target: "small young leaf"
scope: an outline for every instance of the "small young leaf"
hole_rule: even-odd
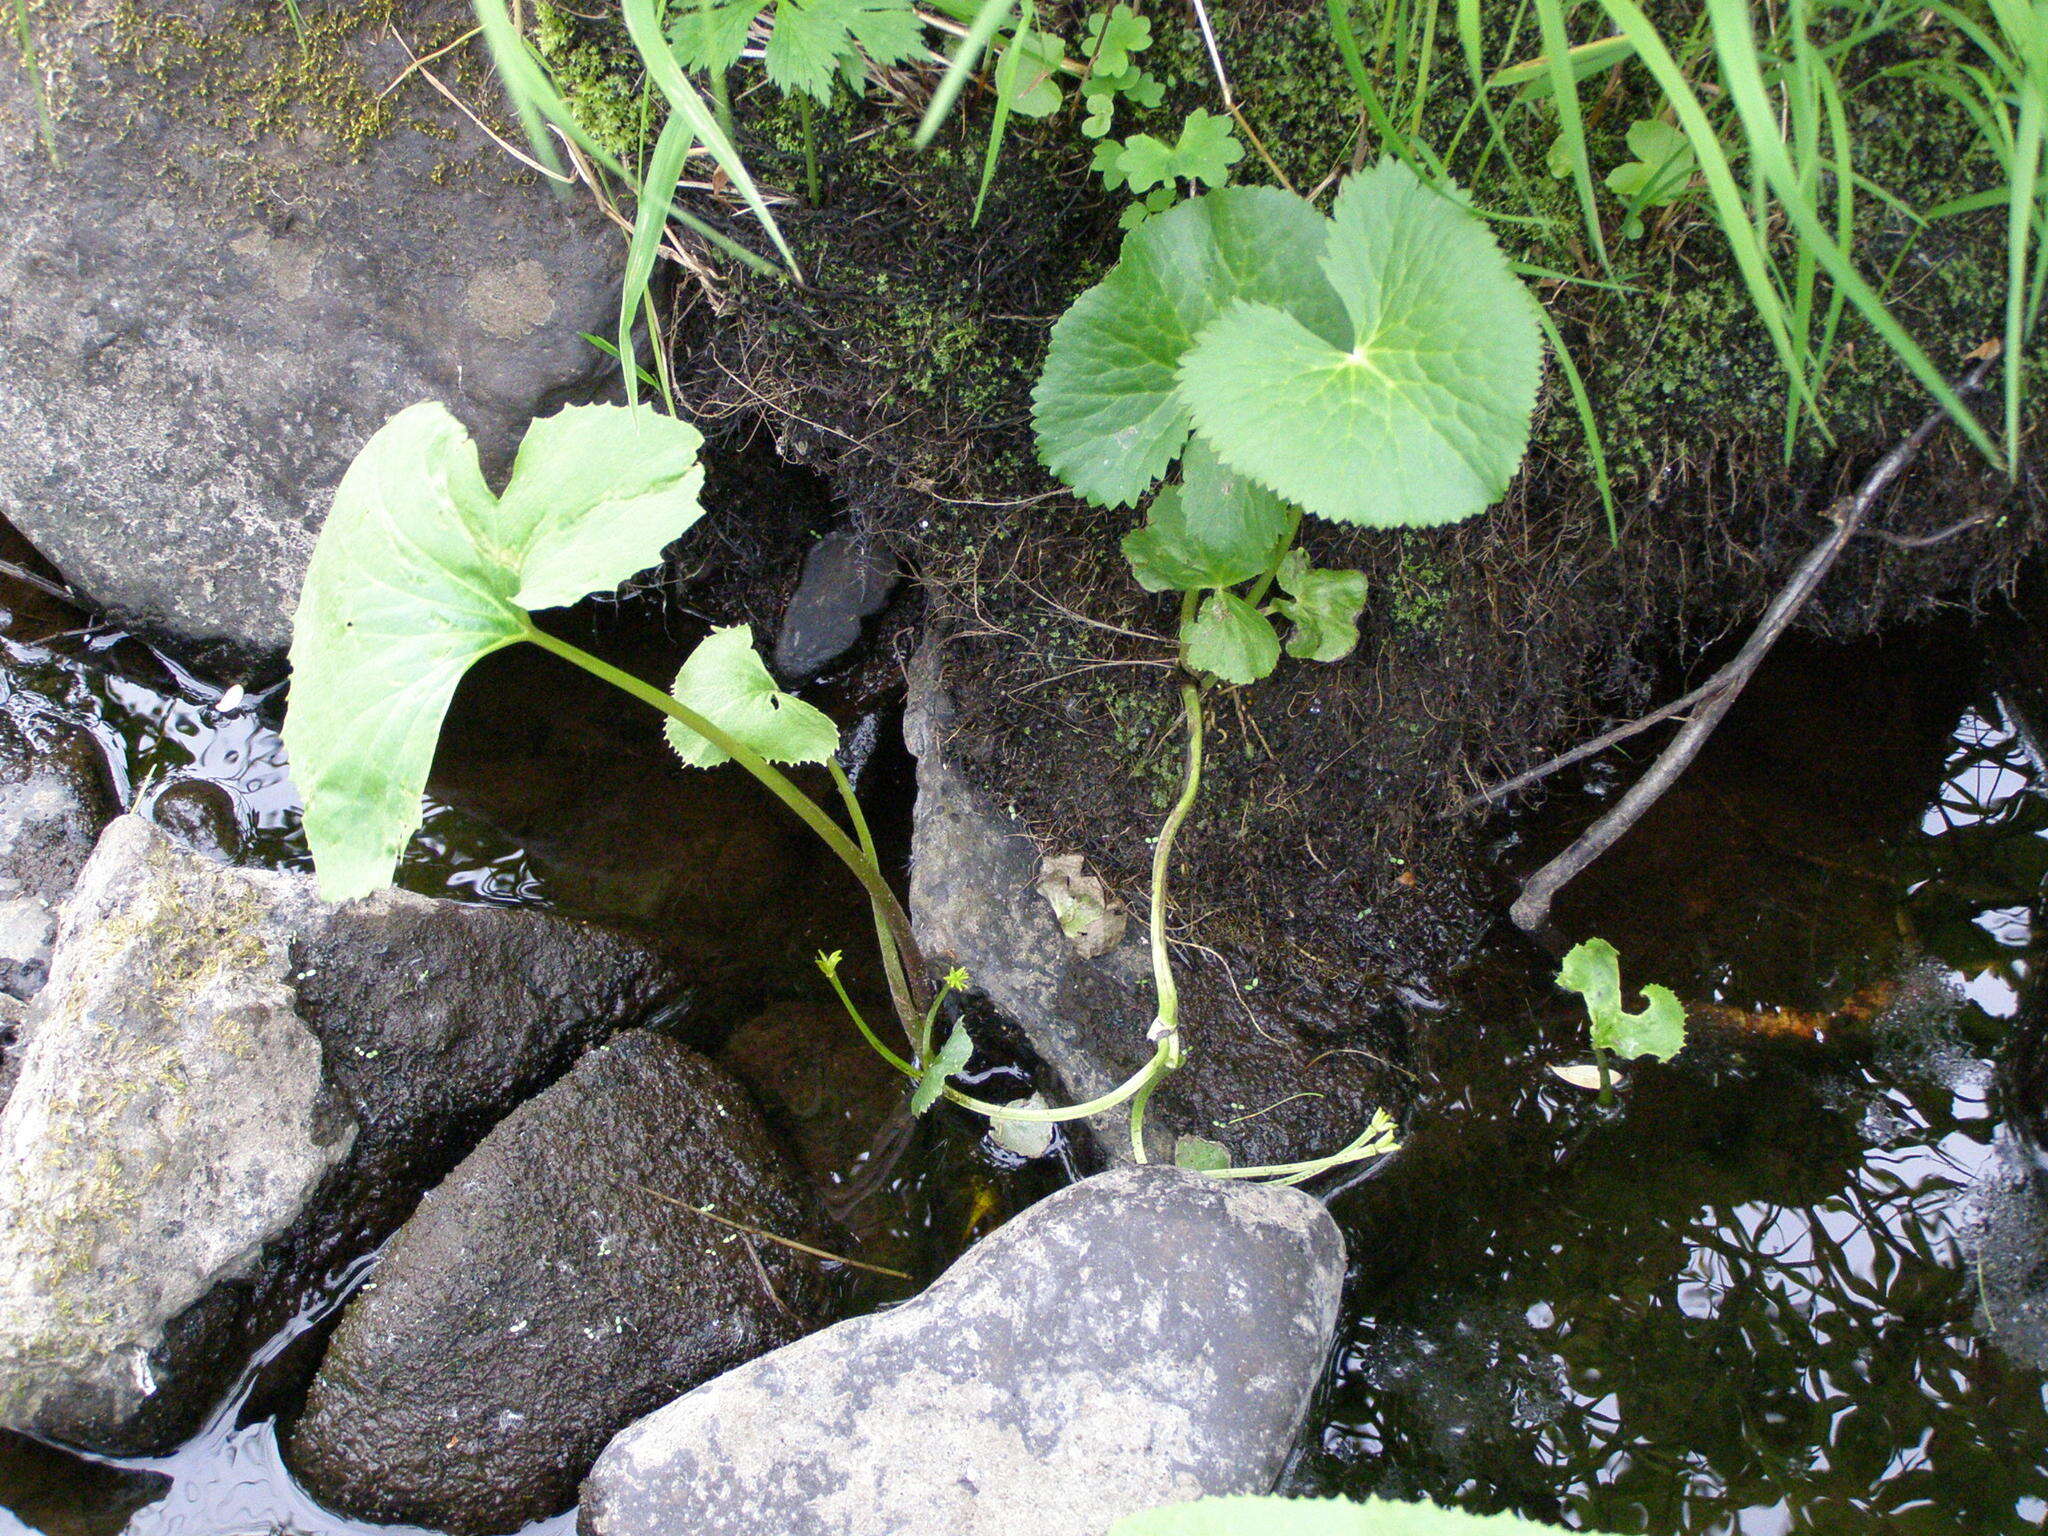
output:
[[[421,799],[445,711],[461,677],[478,658],[524,638],[525,610],[559,605],[616,585],[659,560],[662,549],[701,517],[697,430],[651,410],[606,406],[574,407],[530,425],[503,500],[493,497],[481,477],[474,442],[443,406],[427,402],[399,412],[366,443],[341,480],[308,567],[293,625],[291,702],[283,733],[323,896],[339,902],[384,886],[421,818]]]
[[[962,1024],[957,1026],[931,1062],[923,1070],[912,1096],[910,1108],[913,1116],[922,1116],[940,1097],[945,1084],[951,1076],[966,1067],[972,1055],[973,1044],[966,1026]]]
[[[1114,94],[1107,92],[1090,92],[1084,96],[1087,112],[1081,126],[1082,134],[1093,139],[1102,139],[1112,130],[1114,118]],[[1098,146],[1095,169],[1103,172],[1101,149],[1109,148],[1112,161],[1121,154],[1121,145]],[[1111,189],[1119,184],[1112,182]]]
[[[875,64],[894,64],[914,55],[922,44],[921,25],[907,0],[776,0],[774,26],[763,59],[766,74],[787,96],[803,91],[821,103],[829,103],[835,78],[845,60],[857,60],[856,43]]]
[[[1683,1007],[1669,989],[1655,985],[1642,988],[1648,1006],[1635,1015],[1624,1011],[1617,950],[1605,939],[1594,938],[1576,945],[1565,957],[1556,981],[1563,989],[1579,993],[1585,1001],[1593,1044],[1623,1058],[1651,1057],[1668,1061],[1684,1046],[1686,1023]]]
[[[1052,1148],[1056,1135],[1056,1127],[1052,1122],[1006,1119],[991,1116],[988,1136],[996,1145],[1016,1156],[1029,1160],[1045,1156]],[[1043,1094],[1034,1092],[1022,1101],[1011,1104],[1011,1108],[1043,1111],[1050,1107]]]
[[[1041,459],[1081,495],[1101,505],[1130,505],[1165,473],[1187,440],[1191,420],[1176,388],[1180,358],[1223,305],[1242,297],[1285,312],[1314,336],[1349,345],[1350,329],[1341,302],[1315,265],[1326,242],[1327,221],[1305,200],[1272,188],[1226,188],[1183,204],[1147,221],[1125,239],[1117,265],[1103,281],[1082,295],[1054,325],[1045,366],[1034,390],[1034,422]]]
[[[1021,42],[1014,40],[1006,46],[1005,53],[1016,49],[1019,60],[1011,89],[1010,112],[1033,120],[1050,116],[1060,108],[1064,99],[1060,83],[1060,66],[1064,57],[1060,38],[1034,30],[1025,33]]]
[[[1281,645],[1268,619],[1249,603],[1230,591],[1211,592],[1181,634],[1186,664],[1195,671],[1207,673],[1233,685],[1244,686],[1268,676],[1278,664]]]
[[[1659,119],[1640,119],[1632,123],[1625,138],[1635,159],[1616,167],[1606,177],[1606,184],[1612,192],[1640,207],[1664,206],[1680,199],[1693,178],[1697,162],[1684,131]]]
[[[1408,166],[1390,159],[1349,180],[1337,196],[1321,266],[1350,313],[1346,336],[1333,341],[1267,301],[1243,295],[1221,309],[1180,361],[1178,383],[1191,418],[1224,460],[1310,511],[1337,521],[1375,526],[1425,526],[1456,521],[1481,511],[1504,494],[1525,450],[1540,377],[1542,341],[1534,301],[1507,264],[1487,227],[1456,202],[1420,182]]]
[[[673,697],[772,763],[826,763],[838,749],[840,733],[832,720],[814,707],[778,689],[753,646],[750,626],[740,625],[713,629],[683,664],[670,691]],[[666,722],[666,737],[686,765],[711,768],[728,760],[726,753],[708,739],[673,719]]]
[[[1245,150],[1234,134],[1230,120],[1198,108],[1190,112],[1174,145],[1170,146],[1151,134],[1136,134],[1126,141],[1118,166],[1133,193],[1142,193],[1178,178],[1213,187],[1221,186],[1228,180],[1231,166],[1242,160]]]
[[[1177,1166],[1200,1172],[1217,1172],[1233,1166],[1230,1150],[1219,1142],[1183,1133],[1175,1142],[1174,1160]]]
[[[1088,18],[1083,55],[1093,61],[1094,72],[1099,75],[1118,76],[1131,68],[1131,55],[1149,48],[1152,40],[1151,22],[1127,4],[1119,3],[1107,12],[1098,12]]]
[[[1266,572],[1289,530],[1287,508],[1270,492],[1222,466],[1204,440],[1197,436],[1189,444],[1182,463],[1183,484],[1162,489],[1152,501],[1145,526],[1126,535],[1121,546],[1138,582],[1148,591],[1193,590],[1230,586]]]
[[[759,0],[681,0],[673,7],[669,35],[678,59],[685,67],[716,73],[727,70],[737,63],[748,41],[748,33],[753,20],[765,8]]]
[[[1353,570],[1325,570],[1314,568],[1300,549],[1290,550],[1278,568],[1277,583],[1290,596],[1275,603],[1275,610],[1295,626],[1286,644],[1286,653],[1297,658],[1328,662],[1340,660],[1354,649],[1358,641],[1357,620],[1365,602],[1367,585],[1364,573]]]

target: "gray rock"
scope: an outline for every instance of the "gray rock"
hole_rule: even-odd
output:
[[[58,907],[89,857],[100,830],[119,811],[102,754],[89,734],[75,727],[36,717],[23,721],[0,712],[0,993],[23,999],[33,996],[46,978]]]
[[[772,1243],[749,1240],[673,1201],[814,1244],[822,1235],[814,1206],[737,1083],[707,1060],[655,1034],[635,1030],[584,1057],[570,1074],[498,1125],[399,1231],[371,1283],[345,1312],[288,1448],[305,1488],[330,1507],[365,1520],[413,1523],[466,1536],[507,1531],[570,1507],[582,1477],[612,1434],[660,1403],[821,1323],[829,1287],[817,1263]]]
[[[241,815],[234,796],[223,784],[206,779],[182,778],[165,785],[151,799],[146,810],[150,819],[185,845],[220,863],[234,863],[240,854],[243,838]]]
[[[943,686],[938,645],[928,642],[912,660],[903,730],[917,767],[908,909],[927,960],[966,968],[977,990],[1022,1030],[1032,1048],[1060,1079],[1068,1103],[1100,1096],[1141,1068],[1155,1049],[1147,1034],[1155,1011],[1145,913],[1134,910],[1118,941],[1098,955],[1090,934],[1069,938],[1044,891],[1047,853],[1018,821],[995,807],[962,770],[952,700]],[[1156,1160],[1170,1162],[1178,1135],[1189,1134],[1226,1143],[1240,1166],[1265,1166],[1325,1155],[1351,1142],[1385,1103],[1386,1081],[1378,1056],[1305,1037],[1282,1020],[1257,1020],[1217,967],[1204,973],[1184,950],[1177,956],[1186,1060],[1155,1092],[1145,1120],[1148,1150]],[[1081,1123],[1099,1155],[1121,1162],[1131,1157],[1127,1110],[1120,1108]]]
[[[177,10],[85,0],[36,12],[61,155],[54,167],[40,140],[35,96],[24,70],[0,68],[0,493],[3,514],[79,588],[133,626],[187,643],[225,669],[281,654],[312,541],[341,470],[375,428],[402,406],[441,398],[477,433],[488,471],[503,468],[527,420],[607,378],[607,361],[578,337],[614,317],[623,243],[579,198],[554,196],[415,73],[380,100],[410,62],[400,33],[423,55],[474,23],[459,0],[406,0],[389,26],[380,7],[307,8],[304,47],[286,7],[263,0],[198,0]],[[499,95],[474,43],[432,65],[488,112]]]
[[[1333,1334],[1344,1271],[1344,1242],[1320,1204],[1294,1190],[1229,1184],[1168,1167],[1120,1168],[1054,1194],[981,1242],[921,1297],[891,1311],[844,1322],[718,1379],[630,1427],[608,1447],[585,1485],[579,1529],[588,1536],[1006,1536],[1096,1536],[1126,1512],[1203,1496],[1269,1491],[1298,1433]]]
[[[109,1451],[161,1450],[190,1430],[250,1348],[291,1314],[327,1272],[389,1235],[421,1190],[440,1178],[506,1110],[559,1074],[584,1047],[688,994],[666,964],[626,939],[543,914],[458,905],[390,891],[339,908],[320,903],[307,876],[227,869],[173,841],[146,819],[127,815],[106,829],[64,912],[48,984],[33,1004],[19,1082],[0,1117],[0,1424]]]
[[[807,553],[799,584],[783,617],[774,646],[775,669],[788,681],[801,681],[816,675],[852,648],[860,638],[862,621],[882,611],[898,581],[898,570],[894,555],[882,541],[851,532],[834,532],[821,537]]]

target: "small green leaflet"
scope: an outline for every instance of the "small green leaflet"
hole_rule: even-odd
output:
[[[1351,334],[1342,304],[1316,266],[1326,241],[1327,222],[1307,201],[1273,188],[1226,188],[1192,200],[1147,220],[1125,238],[1116,268],[1072,305],[1053,328],[1047,360],[1033,394],[1038,449],[1043,462],[1085,498],[1103,505],[1130,505],[1167,471],[1187,440],[1192,421],[1178,391],[1177,369],[1183,354],[1224,305],[1241,297],[1285,312],[1333,346]]]
[[[1128,4],[1119,3],[1106,12],[1098,12],[1088,17],[1083,57],[1092,62],[1092,74],[1096,76],[1118,76],[1131,68],[1133,54],[1144,51],[1152,42],[1151,22]]]
[[[764,8],[760,0],[680,0],[674,5],[669,34],[677,59],[684,67],[716,73],[730,69],[738,61],[748,41],[748,33],[754,19]]]
[[[1482,223],[1457,203],[1421,183],[1405,164],[1389,159],[1348,181],[1337,197],[1320,265],[1350,316],[1343,338],[1333,340],[1273,303],[1245,294],[1225,304],[1179,361],[1178,387],[1191,419],[1225,461],[1311,512],[1336,521],[1373,526],[1425,526],[1453,522],[1480,512],[1503,495],[1523,456],[1540,379],[1543,341],[1533,302]]]
[[[1198,436],[1190,441],[1182,463],[1182,484],[1161,489],[1149,507],[1146,525],[1126,535],[1121,546],[1137,581],[1146,591],[1197,590],[1232,585],[1267,572],[1291,529],[1285,504],[1244,477],[1224,469],[1206,443]]]
[[[876,65],[892,65],[916,56],[922,46],[922,26],[908,0],[777,0],[773,30],[764,53],[764,71],[787,96],[801,91],[821,103],[830,103],[834,81],[847,66],[854,66],[864,78],[860,55]]]
[[[1659,119],[1640,119],[1632,123],[1625,135],[1629,150],[1636,158],[1610,171],[1605,182],[1611,191],[1638,206],[1662,206],[1680,198],[1696,170],[1696,160],[1684,131]]]
[[[529,610],[561,605],[618,584],[659,561],[662,550],[701,517],[700,434],[688,424],[644,408],[575,406],[529,426],[503,498],[494,497],[482,479],[474,443],[444,406],[426,402],[401,411],[370,438],[344,475],[315,546],[293,623],[291,701],[283,732],[322,895],[338,902],[385,886],[421,818],[421,799],[445,712],[458,683],[475,660],[526,637]]]
[[[1193,619],[1184,627],[1181,638],[1186,665],[1194,671],[1210,674],[1231,685],[1244,686],[1268,676],[1278,664],[1281,646],[1269,621],[1246,600],[1229,591],[1210,592]]]
[[[1064,57],[1061,41],[1057,36],[1033,30],[1023,32],[1005,46],[1003,67],[1015,70],[1009,81],[1009,110],[1019,116],[1035,119],[1047,117],[1058,110],[1063,101],[1059,70]]]
[[[780,690],[754,648],[749,625],[714,628],[684,662],[670,690],[672,696],[772,764],[821,764],[830,760],[839,746],[838,728],[830,718],[812,706]],[[728,761],[726,751],[672,718],[664,726],[669,743],[687,765],[708,768]]]
[[[965,1026],[958,1025],[933,1059],[924,1069],[913,1092],[910,1106],[913,1116],[922,1116],[939,1098],[949,1078],[966,1067],[972,1055],[973,1043]]]
[[[1217,1172],[1232,1167],[1232,1157],[1228,1148],[1215,1141],[1183,1133],[1176,1139],[1174,1157],[1177,1166],[1199,1172]]]
[[[1112,1526],[1106,1536],[1555,1536],[1557,1528],[1510,1514],[1476,1515],[1428,1504],[1371,1499],[1358,1503],[1340,1500],[1289,1499],[1273,1496],[1212,1498],[1129,1516]]]
[[[1300,549],[1292,549],[1282,561],[1277,574],[1277,583],[1288,596],[1274,603],[1274,610],[1295,626],[1286,644],[1287,655],[1326,663],[1340,660],[1354,649],[1358,641],[1357,621],[1366,599],[1367,585],[1364,573],[1353,570],[1325,570],[1314,568]]]
[[[1175,143],[1170,146],[1151,134],[1139,133],[1126,140],[1116,162],[1117,174],[1133,193],[1140,194],[1178,179],[1218,188],[1229,179],[1230,168],[1244,157],[1244,146],[1236,139],[1230,120],[1198,108],[1190,112]]]
[[[1647,1056],[1668,1062],[1685,1044],[1686,1020],[1683,1007],[1671,990],[1655,984],[1641,989],[1648,1006],[1633,1015],[1623,1009],[1618,953],[1610,942],[1596,938],[1579,943],[1565,957],[1557,978],[1559,986],[1582,995],[1588,1012],[1592,1044],[1627,1060]]]

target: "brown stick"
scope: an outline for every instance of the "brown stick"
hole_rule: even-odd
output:
[[[1509,912],[1513,922],[1524,931],[1536,931],[1546,923],[1557,892],[1609,849],[1685,771],[1766,656],[1822,582],[1879,498],[1907,469],[1946,419],[1946,411],[1936,410],[1876,465],[1852,497],[1828,509],[1834,528],[1815,545],[1774,598],[1739,652],[1694,694],[1705,694],[1699,706],[1645,774],[1571,845],[1530,877]],[[1978,390],[2000,349],[1990,341],[1971,355],[1975,363],[1958,386],[1958,393]]]
[[[1705,684],[1649,713],[1618,726],[1522,773],[1466,797],[1452,809],[1461,812],[1491,804],[1578,762],[1595,755],[1691,708],[1719,691],[1726,683],[1717,673]]]

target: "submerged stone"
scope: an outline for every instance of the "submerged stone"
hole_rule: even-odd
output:
[[[0,1424],[103,1451],[163,1450],[190,1431],[249,1351],[338,1266],[376,1244],[500,1115],[560,1072],[587,1045],[689,994],[664,961],[612,934],[543,914],[461,905],[390,891],[339,907],[319,902],[308,876],[227,869],[177,843],[142,817],[122,816],[106,830],[66,906],[47,985],[32,1007],[18,1085],[0,1115]]]
[[[698,1215],[697,1206],[761,1230],[815,1243],[822,1235],[815,1207],[738,1084],[706,1059],[653,1034],[634,1030],[585,1056],[571,1073],[501,1123],[409,1219],[337,1330],[288,1450],[304,1485],[325,1504],[361,1519],[419,1524],[464,1536],[506,1532],[569,1507],[582,1476],[613,1433],[673,1395],[791,1339],[822,1320],[829,1290],[818,1261]]]
[[[844,531],[826,534],[815,543],[806,556],[798,587],[784,614],[774,645],[775,670],[789,682],[812,678],[850,650],[860,639],[862,622],[883,610],[898,581],[895,555],[882,540]]]
[[[1334,1331],[1345,1264],[1343,1238],[1319,1203],[1295,1190],[1219,1182],[1170,1166],[1117,1169],[1051,1195],[975,1247],[922,1296],[891,1311],[846,1321],[710,1382],[629,1428],[609,1445],[585,1485],[579,1529],[587,1536],[912,1536],[1096,1536],[1125,1513],[1206,1495],[1268,1492],[1279,1475],[1303,1420]]]

